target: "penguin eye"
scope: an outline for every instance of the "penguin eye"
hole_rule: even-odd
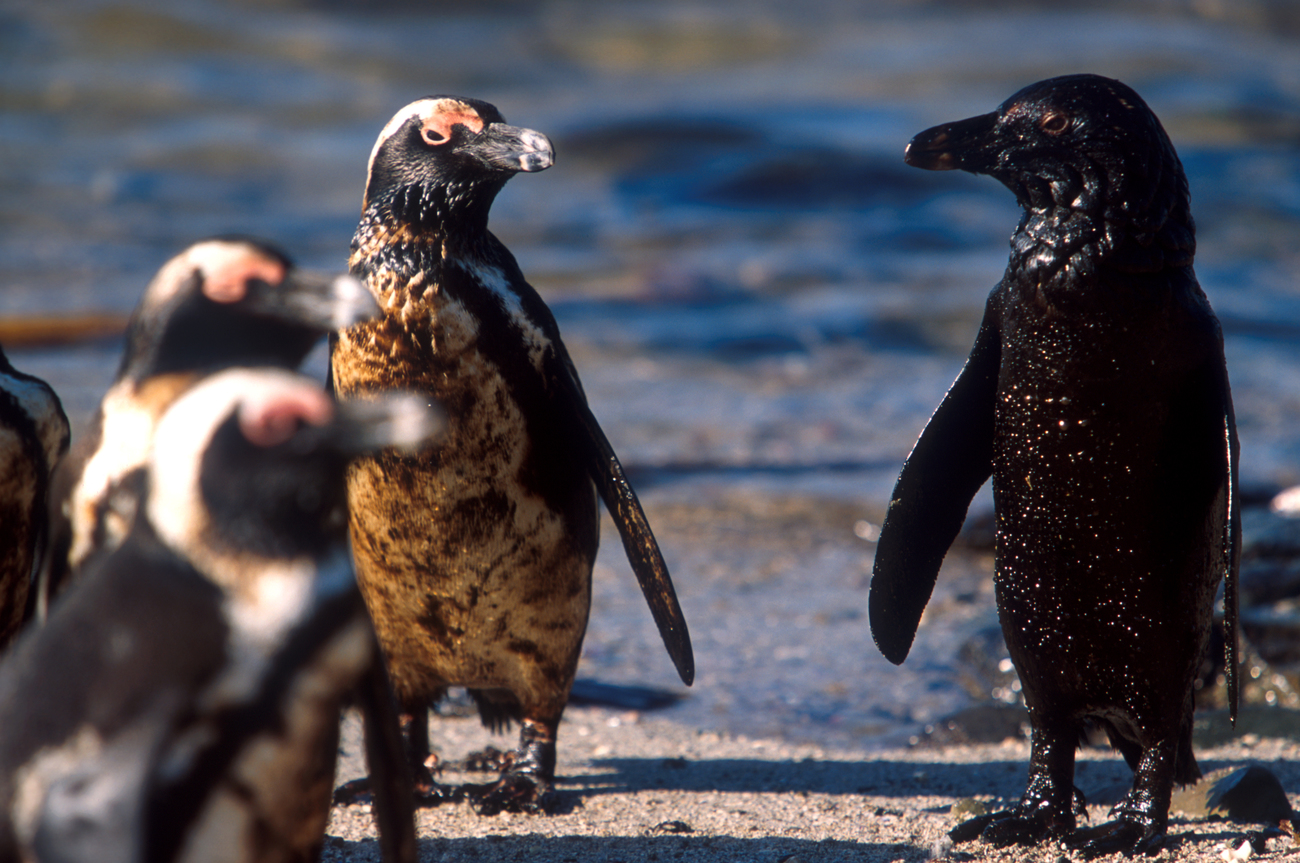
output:
[[[449,129],[436,128],[425,125],[421,131],[421,137],[424,142],[431,146],[439,146],[446,143],[449,139]]]
[[[1054,136],[1059,135],[1065,131],[1069,124],[1068,116],[1060,113],[1049,113],[1040,122],[1040,128],[1045,132]]]

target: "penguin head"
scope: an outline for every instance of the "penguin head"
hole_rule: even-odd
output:
[[[336,403],[312,379],[274,369],[233,369],[209,376],[178,399],[160,419],[147,467],[145,513],[150,527],[163,543],[179,553],[220,584],[229,584],[276,561],[321,560],[346,547],[345,469],[352,458],[386,448],[417,449],[442,429],[443,413],[420,397],[401,396]]]
[[[380,309],[366,288],[350,276],[336,277],[296,270],[286,254],[263,241],[241,237],[218,237],[195,243],[163,265],[146,289],[128,327],[127,344],[118,378],[142,378],[163,373],[209,369],[235,365],[296,367],[324,333],[379,317]]]
[[[1195,246],[1186,177],[1179,158],[1159,120],[1137,93],[1119,81],[1089,73],[1052,78],[1024,87],[991,113],[933,127],[915,136],[904,151],[907,164],[931,170],[959,169],[993,176],[1011,189],[1027,212],[1026,225],[1043,239],[1055,231],[1066,245],[1101,239],[1110,250],[1130,244],[1127,256],[1138,270],[1190,263]]]
[[[402,107],[381,131],[370,155],[363,211],[384,210],[402,222],[426,222],[445,228],[451,219],[486,223],[488,208],[506,181],[516,173],[541,171],[553,165],[554,151],[550,140],[539,131],[507,125],[497,108],[480,100],[448,96],[429,96]]]

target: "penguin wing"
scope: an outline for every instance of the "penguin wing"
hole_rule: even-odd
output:
[[[1226,476],[1226,487],[1228,491],[1228,515],[1225,526],[1225,540],[1223,544],[1225,639],[1226,650],[1225,669],[1231,721],[1235,725],[1239,701],[1238,611],[1239,569],[1241,549],[1241,520],[1238,481],[1239,445],[1226,368],[1224,365],[1220,374],[1223,417]]]
[[[569,359],[557,353],[548,355],[548,361],[554,364],[548,376],[555,382],[564,415],[576,418],[579,450],[587,460],[589,472],[620,534],[624,548],[667,650],[683,682],[689,686],[694,680],[694,658],[689,633],[666,564],[635,492],[627,479],[617,456],[587,404]]]
[[[378,827],[381,858],[385,863],[416,863],[418,857],[413,802],[412,778],[406,760],[395,697],[387,674],[379,644],[373,646],[374,657],[357,687],[356,697],[363,716],[365,745],[373,795],[375,820]]]
[[[35,824],[29,850],[40,860],[97,860],[106,863],[128,863],[145,858],[148,824],[146,811],[150,790],[151,770],[155,767],[161,747],[180,709],[172,692],[154,694],[148,707],[142,708],[129,724],[112,738],[79,753],[80,757],[57,764],[57,771],[45,778],[45,795]]]
[[[923,611],[930,597],[943,559],[964,521],[971,499],[992,473],[995,404],[1000,358],[997,294],[990,298],[977,338],[965,366],[924,429],[906,461],[892,493],[876,551],[868,602],[870,627],[877,646],[889,661],[901,665],[909,651]]]

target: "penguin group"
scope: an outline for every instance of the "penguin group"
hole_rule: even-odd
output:
[[[347,276],[303,272],[267,241],[231,235],[199,241],[162,266],[130,319],[121,365],[92,422],[69,450],[69,423],[52,389],[0,359],[0,543],[0,860],[205,860],[318,860],[332,801],[341,709],[355,703],[363,713],[373,806],[386,861],[415,861],[414,803],[446,797],[429,737],[429,709],[453,687],[465,688],[488,728],[519,727],[518,747],[499,758],[499,778],[468,793],[478,812],[546,812],[553,797],[560,720],[570,697],[590,608],[600,501],[608,509],[676,672],[688,686],[696,674],[690,636],[663,556],[632,486],[590,407],[553,315],[487,223],[493,199],[513,175],[549,169],[555,150],[544,133],[509,125],[490,103],[432,95],[401,108],[372,147]],[[1023,209],[1005,276],[992,292],[969,359],[903,465],[879,539],[868,601],[871,633],[890,661],[905,660],[944,557],[979,486],[992,477],[997,522],[994,581],[1002,628],[1027,701],[1033,738],[1026,792],[1015,806],[959,824],[952,837],[1012,846],[1057,840],[1085,855],[1156,852],[1163,846],[1172,787],[1200,776],[1191,745],[1192,683],[1210,637],[1216,592],[1224,582],[1228,679],[1235,711],[1236,574],[1239,554],[1238,447],[1220,329],[1192,270],[1195,240],[1183,167],[1156,116],[1128,86],[1091,74],[1036,82],[990,113],[920,132],[904,151],[907,164],[991,175],[1009,187]],[[1102,727],[1134,771],[1133,787],[1106,823],[1078,830],[1073,754],[1086,725]],[[323,382],[295,371],[314,344],[329,337],[329,371]]]

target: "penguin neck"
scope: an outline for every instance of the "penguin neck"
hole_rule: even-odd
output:
[[[1060,308],[1091,308],[1094,303],[1141,301],[1152,297],[1111,297],[1116,289],[1134,293],[1178,283],[1191,271],[1195,243],[1189,215],[1186,220],[1168,220],[1155,231],[1137,231],[1134,221],[1118,211],[1101,215],[1055,204],[1049,207],[1027,209],[1011,239],[1011,255],[1006,279],[1034,295],[1038,303]],[[1102,285],[1113,286],[1106,296],[1089,297]]]
[[[1160,273],[1166,269],[1191,267],[1195,249],[1194,226],[1190,213],[1186,180],[1176,156],[1158,155],[1141,170],[1080,155],[1073,161],[1014,176],[998,176],[1014,193],[1025,211],[1011,239],[1010,277],[1048,290],[1106,277],[1108,273]]]
[[[366,282],[379,297],[381,305],[388,307],[395,303],[432,301],[449,263],[465,269],[501,266],[504,248],[487,229],[486,211],[479,217],[453,220],[429,215],[415,221],[400,219],[392,208],[372,207],[364,215],[353,238],[349,266],[352,275]],[[392,296],[395,291],[403,293],[401,297]]]

